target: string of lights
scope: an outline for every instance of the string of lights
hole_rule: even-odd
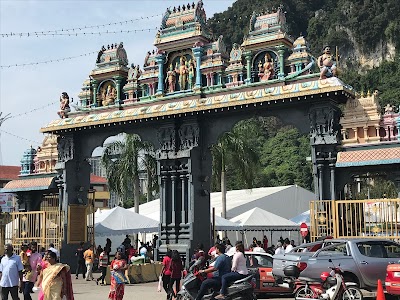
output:
[[[7,68],[18,67],[30,66],[34,65],[45,64],[56,62],[59,62],[73,59],[81,57],[87,56],[98,53],[98,51],[94,51],[94,52],[87,53],[75,56],[67,57],[56,59],[51,59],[51,60],[35,62],[18,64],[4,65],[0,66],[1,69]]]
[[[25,138],[14,134],[4,130],[0,129],[0,132],[4,133],[19,139],[21,140],[21,139],[35,144],[40,145],[41,145],[41,142],[36,141]]]
[[[36,111],[49,107],[58,103],[58,101],[56,101],[42,106],[40,107],[35,108],[31,110],[21,113],[15,115],[11,115],[9,118],[9,119],[14,118],[21,117],[19,116],[24,116]]]
[[[70,37],[95,35],[110,34],[128,33],[149,32],[159,29],[157,28],[148,28],[144,29],[140,29],[124,30],[110,31],[110,30],[99,32],[70,32],[66,33],[66,32],[49,33],[41,32],[27,33],[25,34],[21,33],[17,34],[13,33],[5,34],[1,34],[1,37],[24,37],[22,36],[29,37],[50,36],[50,37],[61,36],[70,36]]]
[[[99,29],[104,28],[108,26],[125,25],[129,23],[134,23],[134,22],[157,17],[162,16],[162,14],[155,14],[157,15],[145,16],[139,18],[122,21],[108,23],[104,24],[96,25],[85,26],[70,28],[65,28],[54,30],[48,30],[29,32],[19,32],[1,33],[0,36],[4,38],[5,37],[11,37],[16,36],[23,37],[27,37],[43,35],[44,36],[49,35],[53,35],[70,34],[74,35],[76,32],[83,33],[82,31],[95,28]],[[86,33],[89,34],[91,33]]]

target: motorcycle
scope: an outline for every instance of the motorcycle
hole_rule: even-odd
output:
[[[187,275],[184,277],[181,288],[177,295],[177,300],[191,300],[195,299],[199,290],[202,281],[207,279],[199,273],[199,267],[203,262],[202,258],[200,258],[191,266],[187,272]],[[227,291],[226,300],[257,300],[254,291],[255,284],[251,280],[254,275],[250,275],[242,279],[235,281],[229,286]],[[209,291],[209,293],[203,296],[202,300],[209,300],[214,299],[215,296],[219,294],[219,290],[215,291]]]
[[[330,267],[331,271],[329,272],[322,272],[320,276],[321,282],[314,279],[305,277],[299,277],[300,270],[296,270],[297,266],[289,266],[285,273],[286,278],[285,283],[294,290],[295,300],[308,300],[312,299],[329,300],[362,300],[363,296],[361,290],[357,287],[357,283],[344,281],[343,271],[339,267],[334,266]],[[329,262],[333,262],[330,259]]]

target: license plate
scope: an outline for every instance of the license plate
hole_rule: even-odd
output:
[[[262,285],[264,287],[269,287],[273,286],[273,283],[267,282],[263,282]]]
[[[394,272],[393,276],[396,277],[400,277],[400,272]]]

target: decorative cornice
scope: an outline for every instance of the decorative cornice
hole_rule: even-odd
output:
[[[269,103],[288,100],[293,101],[304,99],[308,97],[313,98],[313,95],[322,94],[329,96],[330,93],[339,93],[347,95],[350,97],[354,96],[354,91],[351,87],[347,86],[336,77],[327,79],[293,83],[281,86],[265,86],[249,91],[244,91],[238,90],[229,94],[215,95],[206,98],[186,99],[175,100],[174,102],[152,102],[147,105],[139,104],[134,104],[121,110],[108,111],[75,116],[70,118],[60,119],[52,121],[45,127],[41,128],[41,132],[53,132],[61,130],[67,130],[75,128],[79,128],[123,122],[141,120],[150,118],[170,116],[185,113],[189,113],[233,107],[242,105],[257,104],[261,105],[265,102]]]

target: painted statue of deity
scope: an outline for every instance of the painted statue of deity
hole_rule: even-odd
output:
[[[71,111],[69,103],[69,97],[67,93],[65,92],[64,91],[60,97],[60,111],[57,112],[61,119],[62,118],[67,118],[67,114]]]
[[[116,96],[116,91],[113,85],[111,84],[110,83],[107,87],[107,88],[104,89],[102,97],[102,104],[103,106],[107,106],[113,104],[114,104]]]
[[[260,59],[258,66],[259,70],[259,74],[258,75],[260,79],[260,81],[266,81],[272,79],[272,78],[274,75],[274,67],[273,62],[269,54],[267,53],[265,54],[264,63],[262,63]]]
[[[324,79],[335,76],[336,78],[337,68],[336,70],[336,65],[334,57],[331,53],[331,49],[330,46],[325,46],[323,50],[323,54],[322,55],[318,57],[318,66],[320,69],[320,79]]]
[[[179,69],[178,67],[176,71],[179,75],[179,85],[180,91],[182,91],[186,89],[186,86],[188,74],[188,69],[186,66],[186,61],[185,57],[182,56],[180,59]]]
[[[188,83],[189,89],[193,89],[195,80],[195,68],[194,64],[192,60],[188,61],[190,62],[187,62],[188,76]]]
[[[172,64],[170,64],[169,69],[168,73],[167,71],[167,76],[166,80],[168,83],[168,92],[171,93],[175,91],[176,79],[176,73],[175,69],[174,69]]]

